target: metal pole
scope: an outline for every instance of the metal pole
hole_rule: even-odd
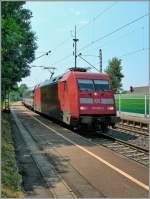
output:
[[[77,41],[79,41],[76,37],[76,25],[75,28],[75,38],[73,39],[74,43],[75,51],[74,55],[75,57],[75,69],[77,66]]]
[[[76,55],[76,25],[75,28],[75,69],[76,67],[76,63],[77,65],[76,60],[77,56]]]
[[[100,65],[100,71],[102,74],[102,50],[100,48],[99,53]]]

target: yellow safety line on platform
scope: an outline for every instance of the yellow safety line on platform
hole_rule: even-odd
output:
[[[42,122],[38,119],[33,116],[29,115],[44,126],[52,131],[66,140],[79,148],[85,152],[89,154],[93,157],[106,165],[112,169],[116,171],[125,177],[129,179],[136,184],[148,191],[149,190],[149,186],[148,186],[145,184],[141,182],[125,172],[111,164],[100,157],[91,152],[83,147],[77,144],[73,141],[64,136],[58,132]]]

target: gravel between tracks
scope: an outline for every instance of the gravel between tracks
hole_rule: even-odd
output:
[[[109,135],[124,141],[128,142],[130,144],[134,144],[132,145],[138,146],[144,149],[147,149],[148,151],[149,147],[149,136],[142,135],[131,131],[125,130],[120,129],[122,130],[115,129],[117,130],[110,129],[107,133]]]

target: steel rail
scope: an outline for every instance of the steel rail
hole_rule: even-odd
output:
[[[124,144],[139,150],[143,151],[147,153],[149,153],[149,150],[145,148],[140,147],[136,145],[129,143],[120,139],[119,139],[107,134],[108,133],[100,133],[103,135],[116,141]]]
[[[117,129],[119,129],[128,130],[132,132],[147,136],[149,136],[149,132],[148,134],[149,129],[144,129],[139,127],[133,126],[131,126],[127,124],[118,124],[116,125]],[[142,130],[139,130],[140,129]]]
[[[149,150],[140,147],[121,140],[112,136],[111,136],[106,133],[99,133],[104,136],[104,138],[108,141],[112,140],[114,142],[110,143],[102,143],[100,139],[98,140],[97,140],[93,138],[92,141],[99,145],[100,145],[109,149],[110,150],[114,151],[114,152],[122,155],[126,157],[127,158],[131,159],[147,167],[149,166],[148,162],[149,158]],[[124,147],[121,147],[120,149],[120,145],[124,145]],[[127,149],[128,147],[128,151]]]

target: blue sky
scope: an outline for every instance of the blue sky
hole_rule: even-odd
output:
[[[107,37],[96,42],[83,50],[79,50],[87,44],[98,39],[120,27],[148,13],[148,1],[118,1],[99,1],[91,2],[87,1],[79,2],[68,1],[60,2],[41,1],[37,2],[31,2],[26,2],[25,7],[31,10],[33,15],[31,22],[32,30],[36,33],[38,49],[36,51],[36,57],[40,56],[45,51],[52,50],[52,53],[34,61],[31,65],[56,67],[55,76],[65,72],[69,68],[74,66],[73,47],[72,34],[74,34],[74,26],[77,25],[77,36],[79,40],[77,50],[78,48],[78,53],[81,52],[84,58],[99,69],[99,61],[98,57],[86,56],[91,55],[98,56],[99,49],[102,48],[103,60],[103,71],[108,64],[108,60],[115,56],[122,59],[122,64],[124,77],[122,81],[123,85],[123,88],[128,90],[130,86],[141,86],[148,85],[149,77],[148,57],[149,53],[148,38],[149,32],[148,25],[148,16],[145,17],[138,21]],[[29,88],[49,78],[50,75],[48,71],[41,68],[32,68],[30,76],[22,79],[22,83],[26,83]],[[88,67],[90,66],[79,58],[78,57],[77,64],[80,67]],[[70,56],[62,61],[58,61],[69,55]],[[58,45],[64,41],[65,41],[63,45]],[[93,68],[91,72],[96,72]]]

